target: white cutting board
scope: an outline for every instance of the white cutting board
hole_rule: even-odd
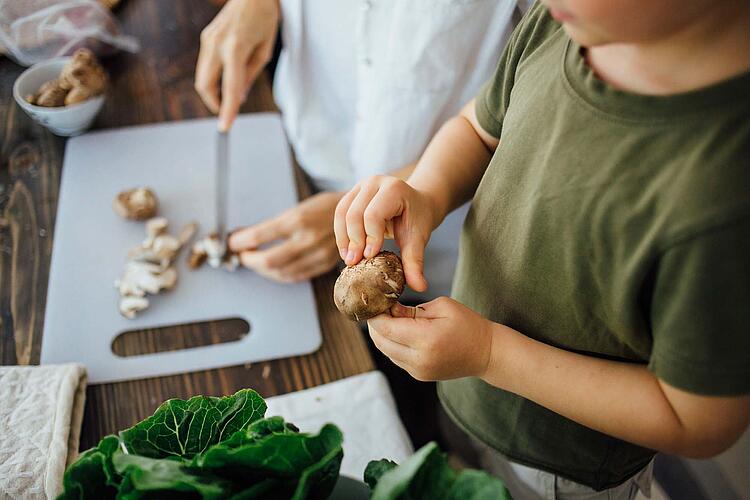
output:
[[[141,378],[207,369],[309,353],[320,347],[321,337],[311,283],[291,285],[271,282],[246,269],[232,273],[205,267],[195,271],[187,269],[185,249],[178,258],[178,284],[174,290],[150,298],[151,306],[130,321],[118,313],[118,294],[113,283],[122,271],[127,251],[145,238],[145,224],[121,219],[111,209],[112,200],[120,190],[145,185],[154,189],[160,201],[159,214],[168,218],[172,234],[193,219],[200,224],[199,235],[211,231],[215,223],[214,178],[216,119],[207,119],[94,132],[67,141],[55,230],[41,357],[41,364],[80,362],[86,366],[90,382],[95,383]],[[297,199],[289,151],[278,114],[241,115],[231,129],[228,216],[229,229],[262,221],[295,204]],[[174,351],[119,358],[111,349],[112,341],[120,332],[234,317],[244,318],[250,325],[250,333],[238,341]]]

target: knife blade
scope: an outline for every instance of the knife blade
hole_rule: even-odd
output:
[[[226,243],[226,235],[229,171],[228,144],[228,132],[218,131],[216,139],[215,191],[216,217],[216,224],[215,231],[220,242]]]

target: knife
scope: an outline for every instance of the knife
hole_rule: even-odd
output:
[[[228,153],[228,132],[218,130],[216,140],[215,202],[216,204],[216,224],[215,231],[218,238],[222,244],[226,244],[226,232],[227,214],[228,192],[229,162]]]

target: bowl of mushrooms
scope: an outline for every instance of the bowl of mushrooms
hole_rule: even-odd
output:
[[[52,59],[31,66],[18,77],[13,88],[14,97],[19,106],[33,119],[46,127],[56,135],[65,136],[79,135],[89,127],[102,107],[108,79],[105,72],[90,50],[80,49],[72,56]]]

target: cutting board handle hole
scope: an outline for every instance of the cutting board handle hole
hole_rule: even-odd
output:
[[[251,327],[247,320],[237,317],[202,322],[172,325],[157,328],[123,331],[112,340],[111,350],[116,356],[127,357],[171,351],[176,351],[224,343],[240,341],[250,333]]]

